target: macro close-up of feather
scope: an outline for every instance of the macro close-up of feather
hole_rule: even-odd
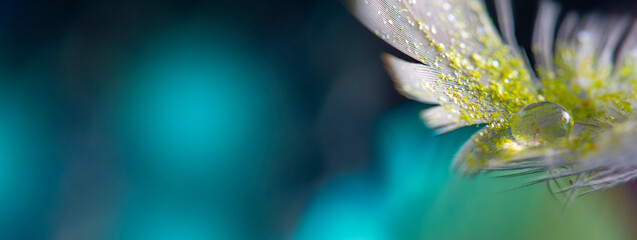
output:
[[[427,125],[442,134],[468,125],[485,124],[456,154],[453,165],[461,171],[470,174],[493,171],[518,170],[511,175],[545,173],[533,182],[555,182],[556,192],[571,195],[582,195],[612,187],[637,178],[637,153],[633,147],[637,142],[637,121],[632,113],[637,106],[637,25],[630,24],[633,20],[625,16],[605,16],[597,14],[580,15],[569,11],[555,32],[560,9],[557,3],[541,0],[533,34],[532,53],[535,64],[532,68],[525,50],[519,46],[514,33],[511,4],[508,0],[495,1],[501,34],[495,29],[484,4],[479,1],[424,0],[416,1],[380,1],[360,0],[352,7],[355,15],[379,37],[420,63],[414,63],[389,55],[382,56],[388,70],[401,94],[418,101],[438,105],[424,110],[420,115]],[[564,179],[570,179],[564,186],[557,183]]]
[[[0,213],[0,240],[280,240],[370,240],[471,239],[624,240],[637,239],[637,2],[630,0],[333,0],[292,1],[142,0],[8,0],[0,2]]]

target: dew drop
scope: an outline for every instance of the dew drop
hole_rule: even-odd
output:
[[[454,22],[456,18],[455,17],[453,14],[449,14],[447,17],[447,18],[450,22]]]
[[[499,61],[495,59],[493,60],[492,61],[492,65],[496,68],[498,68],[500,65]]]
[[[570,113],[564,108],[557,104],[549,102],[536,102],[528,105],[521,109],[513,118],[511,126],[511,131],[514,138],[520,143],[529,146],[537,146],[541,144],[550,143],[565,137],[570,136],[573,130],[574,123]]]

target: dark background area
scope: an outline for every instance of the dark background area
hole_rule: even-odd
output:
[[[321,197],[321,191],[333,185],[355,187],[336,190],[335,196],[343,196],[372,185],[392,185],[386,182],[387,161],[384,151],[388,137],[384,129],[392,129],[398,116],[406,117],[413,128],[405,132],[424,133],[418,140],[427,143],[433,136],[417,119],[418,110],[428,106],[407,100],[396,92],[380,61],[380,53],[387,52],[406,58],[367,30],[337,1],[97,1],[28,1],[6,0],[0,2],[0,160],[0,239],[338,239],[330,237],[312,237],[305,226],[312,204],[333,199]],[[560,2],[565,10],[634,14],[637,6],[630,0],[589,1],[565,0]],[[518,42],[529,49],[537,1],[513,1]],[[437,139],[455,143],[435,145],[441,152],[432,151],[427,155],[446,169],[453,152],[474,129],[470,128]],[[365,182],[333,180],[341,176],[364,175]],[[373,203],[369,197],[353,205]]]

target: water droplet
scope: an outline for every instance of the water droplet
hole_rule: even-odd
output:
[[[450,22],[454,22],[456,18],[455,17],[453,14],[449,14],[447,17]]]
[[[500,63],[499,62],[499,61],[495,59],[493,60],[492,61],[492,65],[496,68],[498,68]]]
[[[529,146],[537,146],[541,144],[553,142],[562,138],[570,136],[573,130],[574,123],[570,113],[564,108],[557,104],[549,102],[537,102],[528,105],[521,109],[513,118],[511,126],[511,131],[514,138],[520,143]]]
[[[485,32],[484,28],[483,27],[479,25],[479,26],[476,27],[476,31],[479,35],[483,35]]]

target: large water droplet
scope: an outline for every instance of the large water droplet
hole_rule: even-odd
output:
[[[513,118],[511,126],[511,131],[514,138],[520,143],[529,146],[537,146],[541,144],[553,142],[562,138],[570,136],[573,130],[574,123],[570,113],[563,107],[557,104],[549,102],[536,102],[528,105],[521,109]]]

